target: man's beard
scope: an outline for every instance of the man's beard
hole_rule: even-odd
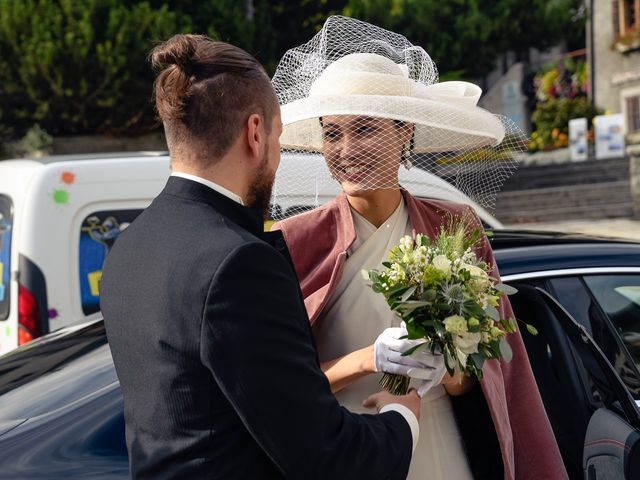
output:
[[[255,173],[249,185],[246,205],[251,208],[259,208],[265,218],[266,218],[271,198],[272,190],[275,178],[275,173],[268,170],[269,158],[268,152],[265,152],[263,159]]]

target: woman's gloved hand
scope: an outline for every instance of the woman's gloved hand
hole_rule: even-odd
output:
[[[407,337],[407,331],[404,326],[387,328],[378,336],[374,344],[374,363],[376,371],[401,375],[422,380],[418,393],[421,397],[434,386],[439,384],[443,377],[446,370],[443,356],[430,353],[424,340],[411,340],[403,337]],[[425,345],[416,349],[412,354],[403,357],[403,353],[421,344]]]

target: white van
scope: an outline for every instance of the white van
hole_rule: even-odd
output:
[[[0,355],[43,334],[83,319],[99,311],[99,288],[104,258],[118,235],[151,201],[162,189],[170,173],[167,153],[142,152],[138,153],[78,155],[51,157],[34,160],[0,160]],[[272,211],[280,212],[279,217],[328,201],[340,191],[338,185],[332,181],[318,183],[315,179],[314,169],[324,167],[324,160],[320,156],[306,159],[298,181],[285,188],[280,188],[275,197],[278,203]],[[474,206],[485,223],[493,227],[501,227],[498,221],[454,187],[432,175],[414,168],[403,174],[402,182],[413,194],[467,203]],[[278,178],[286,177],[303,164],[297,156],[283,154]],[[304,195],[295,188],[310,181],[314,184],[314,196]]]

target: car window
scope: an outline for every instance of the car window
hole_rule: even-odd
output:
[[[0,320],[4,320],[8,318],[10,297],[9,293],[10,285],[10,254],[12,223],[12,203],[10,198],[4,195],[0,195]]]
[[[128,209],[124,210],[99,211],[87,216],[82,223],[79,239],[79,274],[82,309],[86,316],[99,311],[99,301],[100,285],[103,264],[107,254],[120,233],[141,213],[143,209]]]
[[[640,275],[603,275],[599,276],[584,276],[585,282],[616,330],[626,346],[636,365],[640,368]]]
[[[591,335],[593,334],[589,311],[591,306],[592,300],[582,281],[577,277],[559,277],[550,280],[553,290],[554,295],[573,318],[584,326]]]
[[[595,284],[597,277],[586,276],[584,277],[563,277],[550,279],[555,296],[569,313],[586,328],[596,342],[635,398],[640,399],[640,374],[637,370],[640,366],[631,354],[626,343],[622,339],[619,330],[609,316],[601,301],[602,293],[596,294],[588,284]]]

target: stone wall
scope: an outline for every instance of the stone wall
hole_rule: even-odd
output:
[[[635,216],[640,218],[640,200],[635,210],[630,173],[633,164],[628,157],[603,160],[590,160],[582,162],[570,162],[522,165],[504,185],[497,198],[495,214],[503,223],[520,223],[543,222],[576,219],[630,218]],[[637,161],[638,178],[636,199],[640,199],[640,157]]]

